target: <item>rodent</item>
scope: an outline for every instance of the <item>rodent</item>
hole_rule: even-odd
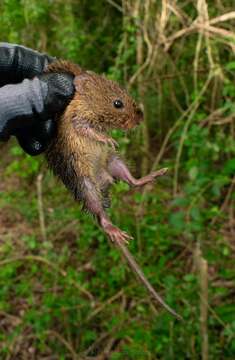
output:
[[[180,319],[182,318],[163,301],[145,277],[143,272],[125,245],[131,237],[125,232],[114,226],[105,211],[110,206],[108,191],[111,184],[117,180],[122,180],[133,186],[141,186],[153,181],[156,177],[164,175],[167,169],[163,168],[139,179],[135,179],[131,174],[128,168],[115,149],[118,144],[106,133],[112,129],[117,128],[125,130],[133,128],[143,120],[143,113],[132,98],[116,83],[92,72],[86,71],[77,65],[66,61],[60,61],[52,64],[48,67],[47,72],[68,72],[74,75],[75,95],[63,113],[59,117],[58,122],[57,133],[46,151],[46,155],[49,165],[53,171],[73,194],[75,199],[83,203],[84,208],[94,215],[105,232],[109,237],[119,248],[134,272],[153,298],[164,306],[171,314]]]
[[[79,66],[67,61],[59,61],[53,63],[47,68],[46,72],[66,72],[74,75],[75,94],[64,112],[58,120],[58,126],[56,135],[46,152],[48,162],[53,171],[73,194],[75,199],[83,203],[84,208],[94,215],[105,232],[112,241],[126,241],[131,238],[127,233],[122,231],[112,224],[104,210],[110,206],[108,191],[111,184],[117,180],[122,180],[133,186],[141,186],[152,181],[165,173],[166,169],[154,172],[140,179],[135,179],[131,174],[128,168],[118,154],[115,148],[117,144],[106,132],[116,128],[126,130],[133,128],[143,121],[143,113],[131,96],[115,82],[95,73],[84,70]]]

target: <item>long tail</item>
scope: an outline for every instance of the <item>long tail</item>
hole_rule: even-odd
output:
[[[183,318],[170,307],[164,301],[157,293],[145,276],[143,272],[132,255],[127,248],[122,242],[116,242],[115,244],[118,246],[133,272],[134,272],[140,281],[145,287],[149,292],[153,298],[154,299],[159,303],[171,314],[179,320],[183,320]]]

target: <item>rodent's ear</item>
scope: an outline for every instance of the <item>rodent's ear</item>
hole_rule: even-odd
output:
[[[86,73],[85,73],[75,76],[73,83],[74,83],[75,88],[77,92],[81,93],[85,92],[86,84],[89,80],[89,78]]]

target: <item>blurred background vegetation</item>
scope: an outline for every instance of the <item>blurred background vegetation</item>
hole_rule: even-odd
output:
[[[107,75],[123,84],[145,108],[145,124],[133,133],[125,134],[114,132],[122,153],[132,165],[133,171],[137,176],[164,166],[169,167],[169,173],[155,184],[140,191],[134,190],[123,184],[117,184],[113,190],[111,215],[116,224],[134,236],[130,247],[150,281],[170,305],[184,317],[185,322],[181,323],[174,319],[161,308],[153,306],[146,292],[137,282],[115,249],[111,247],[102,232],[87,214],[82,214],[79,207],[60,183],[49,172],[43,156],[32,158],[24,154],[13,139],[6,144],[1,144],[0,225],[0,359],[13,359],[100,359],[178,359],[235,359],[235,268],[234,264],[235,236],[235,142],[234,138],[235,88],[235,23],[234,0],[158,0],[65,0],[0,0],[0,40],[24,45],[55,56],[75,61],[84,67]]]

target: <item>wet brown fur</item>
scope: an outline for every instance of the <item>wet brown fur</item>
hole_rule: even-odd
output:
[[[75,95],[58,121],[58,127],[56,136],[46,152],[48,162],[54,173],[59,176],[68,189],[73,193],[76,200],[86,201],[84,191],[84,179],[88,177],[93,184],[97,194],[102,202],[104,208],[109,207],[108,189],[113,180],[106,170],[108,161],[114,154],[114,150],[109,146],[97,141],[91,139],[79,133],[79,126],[85,123],[105,134],[110,129],[116,128],[127,129],[137,126],[136,117],[142,118],[142,115],[132,98],[116,83],[92,72],[85,71],[78,65],[65,61],[58,61],[48,67],[47,72],[65,72],[73,74],[75,77],[74,82],[76,89]],[[125,104],[124,109],[115,109],[112,102],[117,99],[121,99]]]
[[[48,69],[49,72],[71,73],[76,76],[74,82],[76,89],[75,94],[65,111],[58,119],[58,126],[57,133],[46,153],[49,165],[53,170],[56,175],[60,177],[66,186],[74,195],[75,199],[83,201],[85,209],[90,207],[86,205],[86,201],[92,201],[94,198],[94,206],[100,202],[104,209],[109,206],[108,189],[113,180],[108,168],[108,163],[111,157],[116,155],[115,151],[108,145],[90,138],[82,133],[82,126],[87,125],[106,135],[107,130],[114,128],[128,129],[134,127],[143,118],[142,114],[130,96],[117,84],[100,76],[90,72],[85,71],[76,65],[65,61],[61,61],[50,65]],[[179,319],[181,318],[174,310],[169,307],[155,291],[144,275],[141,269],[135,261],[131,254],[122,241],[115,242],[128,262],[131,268],[154,299],[163,305],[168,311]],[[113,101],[116,99],[122,99],[125,105],[123,110],[113,108]],[[118,234],[122,237],[120,240],[123,240],[123,234],[119,229],[112,228],[113,233],[118,230]],[[88,183],[85,179],[89,179]]]

